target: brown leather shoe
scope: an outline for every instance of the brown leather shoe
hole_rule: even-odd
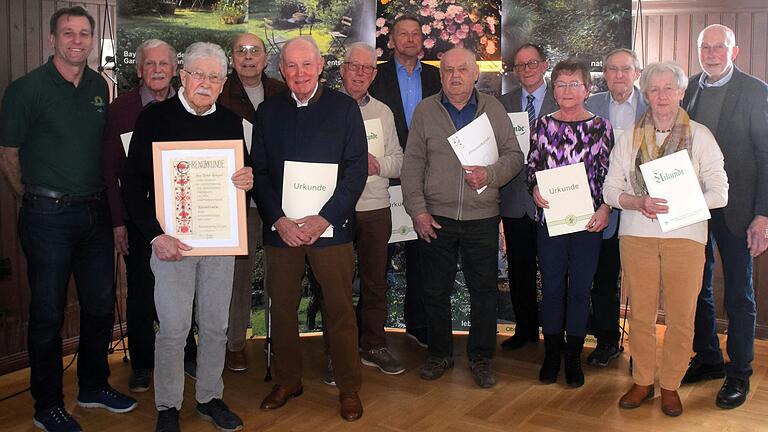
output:
[[[340,392],[339,396],[340,406],[340,414],[343,419],[349,421],[354,421],[360,419],[363,414],[363,407],[357,392]]]
[[[654,396],[654,386],[650,385],[644,386],[633,384],[629,391],[622,396],[619,402],[620,407],[626,409],[631,409],[638,408],[644,401],[652,399]]]
[[[278,385],[274,385],[271,393],[264,398],[260,407],[264,410],[270,410],[280,408],[291,398],[300,396],[303,392],[303,387],[300,385],[294,387],[290,387]]]
[[[238,351],[227,351],[226,364],[228,369],[234,372],[242,372],[247,370],[247,358],[245,350],[246,349],[242,349]]]
[[[661,408],[663,413],[669,416],[674,417],[678,416],[682,414],[683,408],[681,400],[677,391],[675,390],[666,390],[661,387]]]

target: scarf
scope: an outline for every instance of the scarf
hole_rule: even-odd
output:
[[[679,107],[673,127],[661,146],[657,146],[656,135],[656,130],[654,126],[650,110],[646,111],[636,123],[633,132],[633,151],[636,155],[635,162],[630,173],[630,182],[636,194],[647,195],[648,191],[640,169],[640,165],[685,149],[691,156],[692,137],[691,133],[690,118],[684,109]]]

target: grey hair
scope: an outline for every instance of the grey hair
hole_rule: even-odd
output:
[[[298,42],[304,42],[310,45],[316,53],[316,57],[318,60],[322,58],[319,47],[314,39],[310,36],[298,36],[289,40],[284,44],[282,49],[280,53],[280,62],[282,63],[284,60],[284,55],[290,45],[292,45]]]
[[[640,61],[636,53],[632,50],[625,48],[618,48],[611,51],[604,57],[603,64],[603,72],[606,73],[608,60],[611,57],[616,54],[625,53],[631,56],[633,60],[633,65],[636,71],[641,71],[641,66]]]
[[[448,52],[455,51],[460,51],[464,53],[467,58],[467,59],[471,59],[471,63],[476,64],[476,53],[473,51],[463,47],[455,47],[450,49],[443,53],[443,55],[440,60],[440,68],[443,68],[443,59]]]
[[[344,61],[346,62],[350,61],[350,58],[354,50],[359,49],[364,51],[369,54],[370,54],[373,66],[376,66],[377,58],[377,54],[375,48],[366,42],[359,41],[351,44],[346,48],[344,56]]]
[[[169,61],[173,64],[177,64],[177,52],[171,45],[164,41],[157,39],[148,39],[140,44],[136,49],[136,64],[139,68],[143,61],[144,56],[144,52],[149,49],[160,47],[164,47],[168,49],[169,53]]]
[[[202,42],[196,42],[188,46],[184,54],[184,70],[187,70],[193,64],[199,60],[209,58],[218,62],[221,68],[221,75],[222,77],[226,76],[228,68],[228,62],[226,54],[220,46],[214,43]]]
[[[647,65],[642,72],[640,77],[639,84],[642,93],[645,94],[650,83],[651,77],[667,72],[673,73],[678,90],[685,91],[688,84],[688,79],[684,71],[677,63],[669,61],[665,61],[663,62],[657,62]]]
[[[697,45],[700,46],[702,42],[703,36],[706,31],[717,28],[721,29],[725,32],[726,40],[726,46],[731,47],[736,46],[736,42],[735,35],[732,29],[724,25],[720,24],[712,24],[703,29],[699,34],[697,38]]]

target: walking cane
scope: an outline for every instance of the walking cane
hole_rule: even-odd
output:
[[[267,309],[267,335],[266,339],[267,347],[267,367],[266,374],[264,380],[266,383],[272,380],[271,370],[272,360],[272,342],[271,307],[271,299],[267,293],[267,303],[266,301]]]

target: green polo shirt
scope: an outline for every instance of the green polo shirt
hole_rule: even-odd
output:
[[[105,80],[97,73],[86,66],[82,79],[77,87],[63,78],[54,65],[51,57],[48,62],[12,83],[5,92],[0,110],[0,146],[19,148],[19,154],[23,184],[34,185],[73,195],[86,195],[98,192],[104,189],[102,170],[102,136],[106,121],[108,98],[108,90]]]

